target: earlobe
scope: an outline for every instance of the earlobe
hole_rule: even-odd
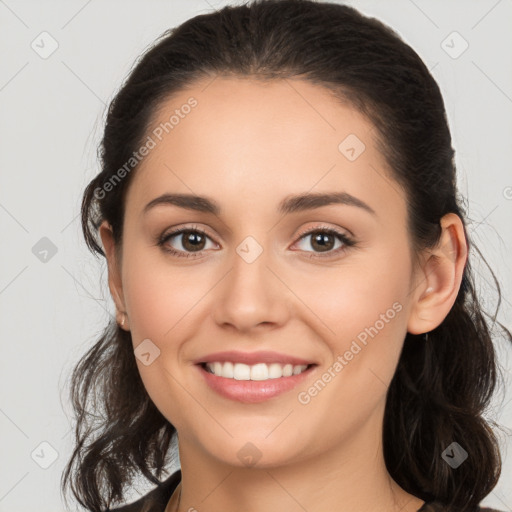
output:
[[[107,221],[103,221],[99,228],[99,233],[103,246],[107,262],[108,272],[108,281],[110,292],[114,301],[119,315],[123,318],[125,318],[125,307],[124,298],[122,290],[122,283],[119,263],[117,259],[116,249],[114,241],[112,228]],[[123,322],[121,326],[126,327]],[[120,323],[120,319],[118,319],[118,323]]]
[[[420,274],[420,280],[416,282],[413,302],[408,324],[408,331],[412,334],[419,334],[433,330],[441,324],[453,306],[459,291],[465,266],[467,261],[467,242],[463,224],[459,216],[453,213],[448,213],[440,221],[442,230],[439,242],[435,248],[427,250]]]

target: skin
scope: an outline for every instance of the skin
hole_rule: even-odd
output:
[[[108,260],[110,289],[119,312],[126,312],[125,329],[131,331],[134,349],[148,337],[161,353],[148,367],[136,359],[140,374],[152,401],[177,430],[182,473],[180,511],[195,510],[213,512],[286,510],[291,511],[417,511],[424,502],[400,488],[385,469],[381,440],[386,391],[393,377],[406,333],[430,332],[444,320],[456,298],[468,252],[462,222],[454,213],[443,217],[440,246],[419,255],[419,263],[414,265],[406,222],[406,198],[376,147],[374,126],[354,109],[334,99],[326,89],[303,80],[277,80],[265,83],[252,78],[218,77],[214,80],[198,82],[162,104],[152,126],[169,119],[169,115],[192,95],[199,103],[144,159],[128,189],[121,252],[117,254],[108,222],[101,225],[100,234]],[[274,350],[319,363],[304,385],[258,404],[239,403],[218,395],[204,383],[192,361],[213,352],[233,349],[243,351]],[[311,387],[367,326],[371,326],[398,301],[402,308],[307,405],[298,402],[298,393]],[[284,216],[277,212],[277,203],[292,193],[346,191],[371,206],[375,216],[356,206],[336,204]],[[155,241],[170,228],[198,226],[208,232],[199,258],[180,258],[166,253]],[[143,206],[164,192],[201,194],[217,201],[223,209],[218,216],[165,204],[142,214]],[[328,240],[331,256],[324,259],[311,234],[299,239],[300,232],[322,227],[335,229],[356,239],[356,245],[335,254],[343,245],[335,236]],[[355,161],[349,161],[337,147],[350,134],[355,134],[367,147]],[[235,250],[247,236],[253,236],[264,252],[249,265]],[[261,458],[250,467],[236,455],[248,441],[256,446]],[[194,253],[179,234],[165,243],[179,251]],[[177,489],[165,510],[176,510]]]

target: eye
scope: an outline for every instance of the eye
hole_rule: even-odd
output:
[[[158,240],[157,243],[163,250],[177,257],[194,258],[201,257],[202,252],[208,248],[205,246],[206,242],[211,239],[204,230],[196,226],[184,228],[179,228],[163,234]],[[356,244],[354,240],[345,234],[334,229],[323,226],[321,226],[299,234],[299,242],[305,244],[307,238],[315,235],[308,244],[313,248],[312,254],[307,257],[312,258],[333,257],[345,251]],[[181,247],[176,248],[169,245],[168,242],[173,239],[182,239],[178,242]],[[311,252],[303,247],[301,248],[306,252]],[[336,248],[336,240],[340,245]]]
[[[321,226],[305,232],[300,235],[299,241],[304,243],[304,245],[308,245],[314,249],[313,254],[309,255],[308,258],[323,257],[331,257],[339,254],[345,251],[350,247],[354,246],[356,242],[345,234],[332,228]],[[335,247],[337,239],[341,244],[336,248]],[[308,237],[312,237],[310,241],[306,242]],[[303,246],[303,250],[307,251]]]
[[[157,243],[163,250],[172,254],[178,257],[195,258],[199,256],[205,249],[206,239],[212,240],[206,233],[205,231],[195,226],[191,226],[193,227],[181,228],[166,233],[160,237]],[[182,240],[177,243],[183,247],[178,249],[168,246],[167,242],[174,238]]]

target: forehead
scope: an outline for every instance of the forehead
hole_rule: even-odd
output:
[[[153,130],[164,129],[163,137],[153,156],[165,151],[170,146],[176,146],[183,142],[210,153],[228,143],[232,152],[228,155],[224,153],[223,157],[256,157],[261,160],[268,153],[273,160],[279,153],[287,156],[307,154],[312,145],[316,145],[318,154],[323,150],[337,156],[339,152],[338,144],[348,135],[356,134],[371,146],[370,137],[375,136],[373,125],[348,104],[343,104],[327,89],[304,80],[285,79],[265,81],[249,78],[218,77],[211,80],[203,80],[161,103],[153,119]],[[165,132],[165,123],[174,117],[173,126]],[[186,109],[189,98],[195,99],[196,106]],[[178,117],[172,114],[181,110],[188,112]],[[188,151],[189,156],[193,158],[193,152]],[[240,148],[234,155],[235,147]]]
[[[367,198],[374,195],[373,201],[384,206],[390,199],[389,195],[397,194],[398,184],[389,188],[390,180],[386,162],[376,147],[376,131],[370,121],[349,105],[336,99],[328,89],[304,80],[284,79],[265,82],[251,78],[216,77],[199,81],[162,102],[153,117],[148,136],[154,141],[154,146],[138,167],[129,194],[141,207],[157,195],[168,191],[214,195],[216,191],[231,200],[247,204],[275,199],[276,204],[286,195],[305,192],[344,191]]]

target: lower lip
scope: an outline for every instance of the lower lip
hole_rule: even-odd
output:
[[[312,365],[300,374],[262,381],[242,380],[220,377],[209,372],[201,365],[197,365],[208,385],[219,394],[227,398],[237,401],[247,403],[259,403],[277,396],[290,390],[309,377],[309,376],[317,365]]]

